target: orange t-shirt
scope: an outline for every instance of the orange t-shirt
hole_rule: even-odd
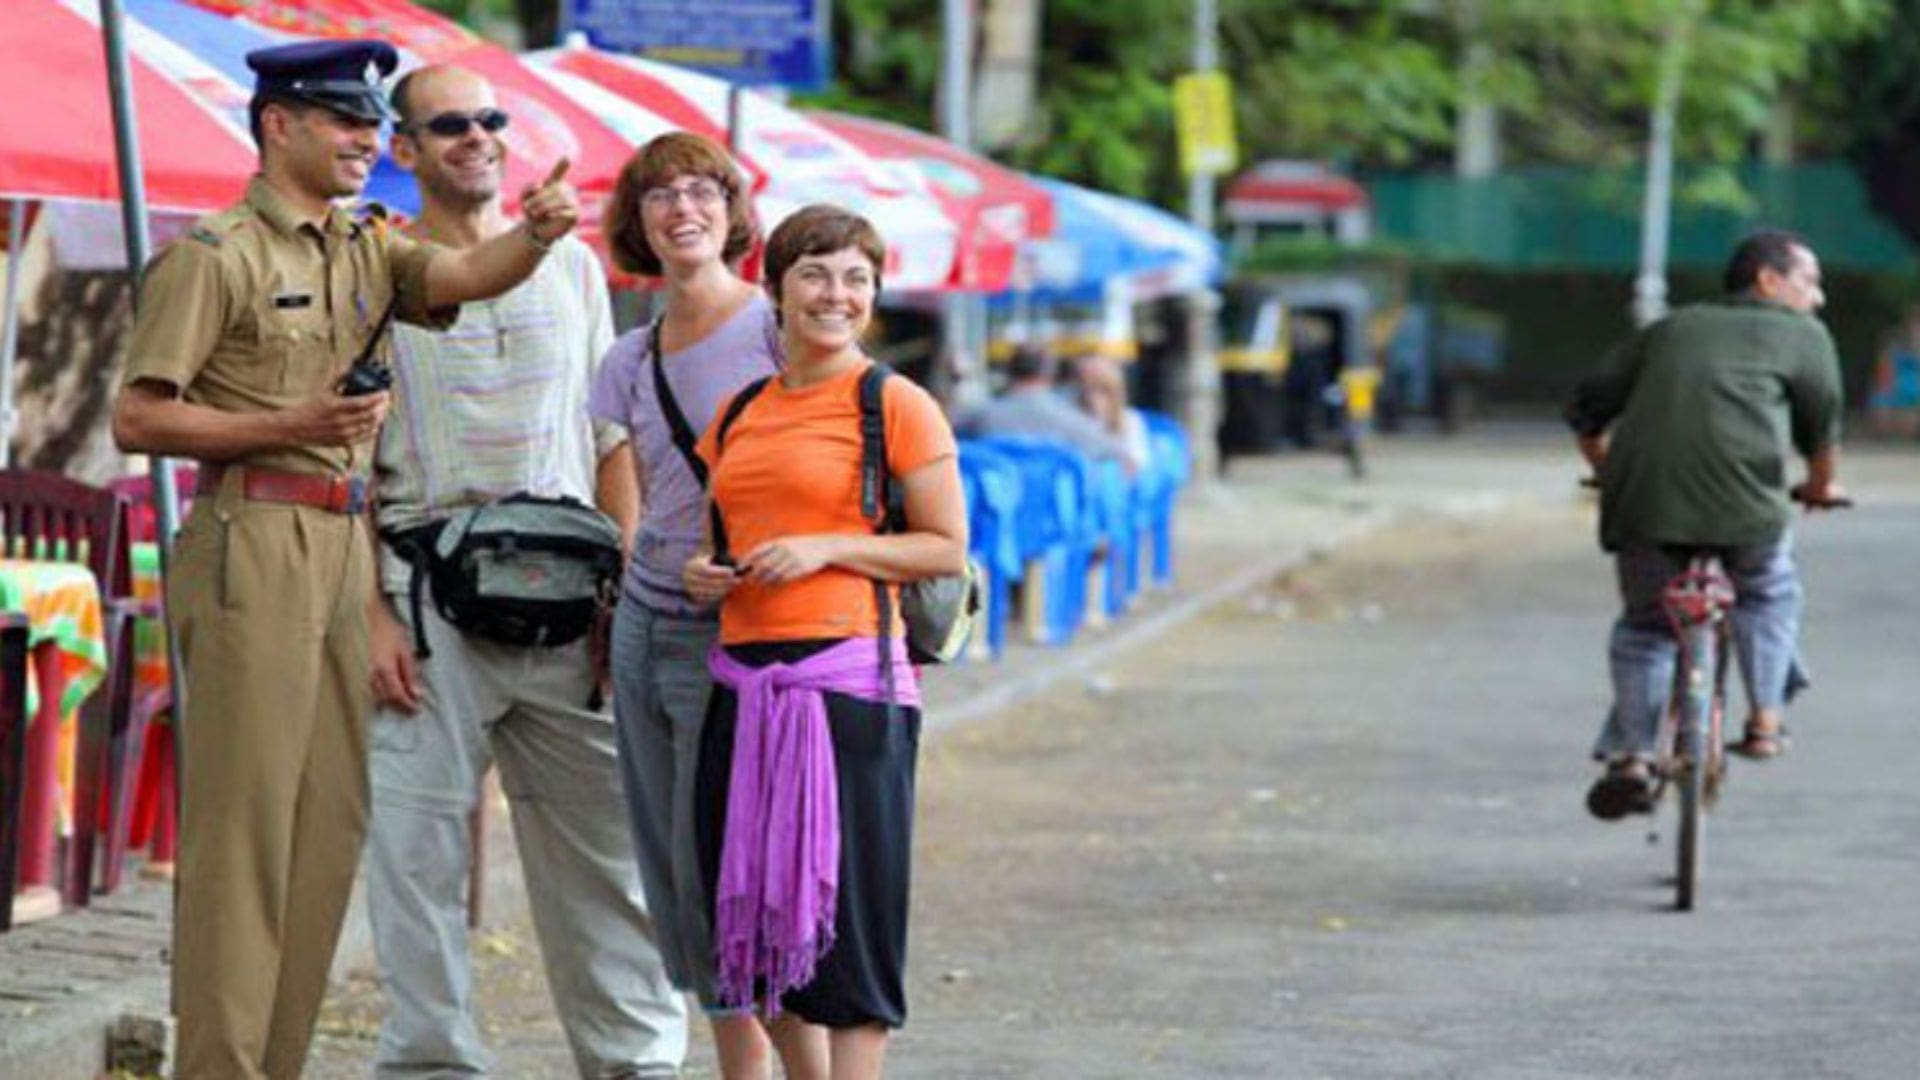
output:
[[[738,558],[766,541],[801,534],[872,534],[875,526],[861,513],[859,479],[861,451],[858,392],[863,363],[845,374],[793,391],[774,378],[739,414],[717,453],[718,418],[705,432],[696,449],[709,466],[711,496],[719,505],[731,552]],[[732,590],[721,607],[721,642],[731,644],[759,641],[871,637],[879,626],[872,579],[833,565],[805,578],[775,586],[743,583]],[[882,399],[887,465],[895,478],[958,452],[952,431],[937,402],[925,390],[902,376],[885,381]],[[893,634],[902,633],[896,616]]]

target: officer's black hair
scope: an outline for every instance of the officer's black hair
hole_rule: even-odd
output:
[[[1785,229],[1768,227],[1756,230],[1746,235],[1735,249],[1725,269],[1722,283],[1729,294],[1744,293],[1755,287],[1761,268],[1769,268],[1784,276],[1793,270],[1796,249],[1811,249],[1800,235]]]
[[[262,119],[265,108],[271,105],[278,105],[301,114],[310,109],[318,107],[309,102],[285,95],[265,94],[256,94],[250,100],[248,110],[250,133],[258,149],[264,150]]]

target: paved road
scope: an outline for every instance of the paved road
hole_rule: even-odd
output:
[[[1801,738],[1788,758],[1739,770],[1712,826],[1702,910],[1671,913],[1668,842],[1650,848],[1642,825],[1600,825],[1584,815],[1585,748],[1605,701],[1601,653],[1610,583],[1591,546],[1589,513],[1571,506],[1513,512],[1500,533],[1439,521],[1383,539],[1229,606],[1096,689],[960,737],[933,755],[928,780],[916,1020],[897,1046],[898,1076],[1205,1077],[1892,1077],[1917,1075],[1920,995],[1920,790],[1912,783],[1920,736],[1912,724],[1920,677],[1909,655],[1920,621],[1920,583],[1911,572],[1920,506],[1889,491],[1888,499],[1802,529],[1812,598],[1807,639],[1819,686],[1793,718]]]
[[[1920,1002],[1920,787],[1914,784],[1920,670],[1907,657],[1920,623],[1920,579],[1912,571],[1920,497],[1902,457],[1859,460],[1863,508],[1803,528],[1803,558],[1813,595],[1807,637],[1818,688],[1793,718],[1799,737],[1790,756],[1762,767],[1741,764],[1714,820],[1701,911],[1669,912],[1669,846],[1649,847],[1644,826],[1596,824],[1584,815],[1585,749],[1605,701],[1602,649],[1611,600],[1607,567],[1592,547],[1590,509],[1565,496],[1573,470],[1562,446],[1522,438],[1503,450],[1476,449],[1474,484],[1536,492],[1492,525],[1438,512],[1241,596],[1162,641],[1034,703],[932,739],[923,756],[910,1024],[895,1044],[890,1074],[901,1077],[1895,1077],[1916,1075]],[[522,927],[504,925],[487,938],[483,995],[506,1075],[561,1075],[564,1063]],[[355,1075],[363,1068],[372,996],[364,984],[335,1000],[315,1075]],[[1460,459],[1384,461],[1377,483],[1423,490],[1434,476],[1461,477]]]

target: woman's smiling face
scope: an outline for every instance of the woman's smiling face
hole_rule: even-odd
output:
[[[780,312],[789,344],[821,355],[856,347],[869,325],[879,277],[875,267],[864,253],[852,246],[830,253],[801,256],[785,271],[780,283]]]
[[[716,178],[690,173],[677,176],[667,183],[649,189],[641,195],[642,218],[648,244],[663,264],[694,266],[721,259],[729,234],[729,207],[726,189]]]

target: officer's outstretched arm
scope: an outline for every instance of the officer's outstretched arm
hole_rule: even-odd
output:
[[[157,454],[215,462],[234,460],[265,451],[305,446],[349,446],[365,442],[376,433],[391,400],[386,392],[346,398],[328,391],[284,409],[246,412],[221,410],[185,401],[172,384],[159,380],[139,379],[122,388],[113,406],[112,431],[117,446],[125,452]]]

